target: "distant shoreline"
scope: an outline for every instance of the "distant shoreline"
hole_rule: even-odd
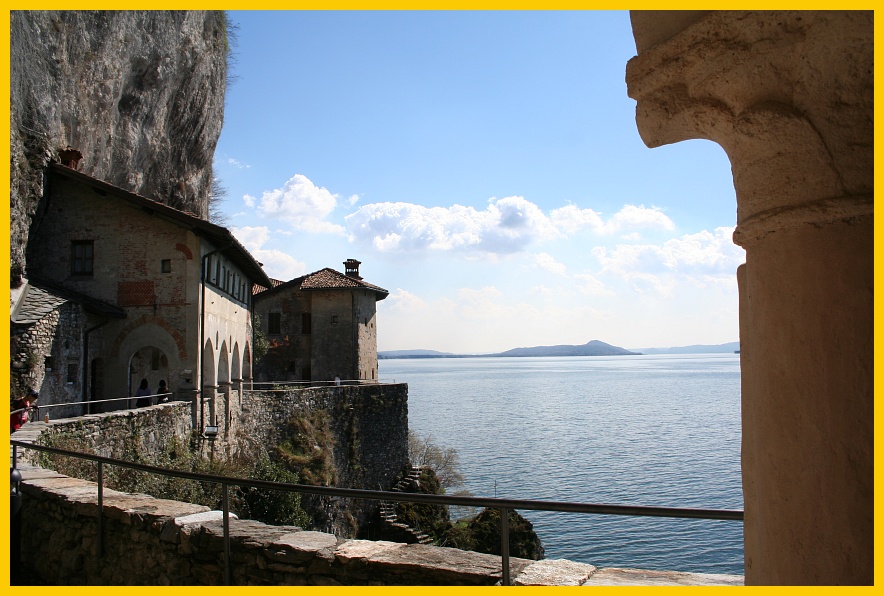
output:
[[[711,345],[701,344],[686,346],[663,348],[642,348],[628,350],[593,340],[582,346],[539,346],[531,348],[518,348],[498,353],[474,354],[457,354],[425,350],[398,350],[378,352],[378,360],[408,359],[469,358],[481,358],[504,357],[508,358],[529,357],[566,357],[589,356],[619,356],[671,354],[739,354],[739,342]]]

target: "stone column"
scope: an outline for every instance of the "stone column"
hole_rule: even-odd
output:
[[[735,242],[746,249],[746,264],[739,269],[743,434],[742,457],[745,510],[746,584],[872,584],[873,578],[873,32],[872,12],[804,11],[750,12],[638,12],[631,15],[638,53],[627,65],[628,94],[637,101],[637,126],[649,148],[693,138],[713,139],[725,149],[731,162],[738,204]]]

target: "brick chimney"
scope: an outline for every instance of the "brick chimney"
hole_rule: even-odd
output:
[[[83,156],[78,150],[71,147],[70,145],[65,148],[59,150],[59,156],[61,164],[72,169],[77,170],[79,161]]]
[[[345,269],[345,274],[350,277],[360,280],[362,279],[359,273],[359,266],[361,262],[353,258],[344,261]]]

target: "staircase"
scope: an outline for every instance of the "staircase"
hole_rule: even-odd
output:
[[[381,522],[388,539],[398,542],[425,544],[432,544],[433,540],[426,534],[418,529],[400,521],[396,513],[396,503],[384,501],[380,503],[379,510]],[[392,488],[390,492],[416,492],[420,485],[421,467],[412,467],[410,471]]]

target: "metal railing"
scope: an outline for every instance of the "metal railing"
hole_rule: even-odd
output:
[[[296,389],[320,387],[341,386],[372,385],[379,385],[396,384],[395,379],[350,379],[346,380],[342,379],[327,381],[309,381],[305,380],[297,381],[250,381],[251,388],[244,388],[242,392],[263,391],[282,391],[290,389]]]
[[[168,397],[172,397],[173,393],[170,392],[161,394],[155,394],[147,396],[129,396],[125,397],[62,403],[41,405],[35,404],[26,408],[21,408],[11,411],[11,416],[24,411],[28,411],[28,421],[36,421],[40,420],[40,412],[53,408],[62,408],[80,405],[89,406],[95,404],[122,401],[133,401],[144,398],[150,398],[153,402],[155,398]],[[130,405],[128,409],[135,409],[135,407]],[[158,398],[155,403],[160,403]]]
[[[502,585],[510,585],[510,567],[508,518],[510,510],[532,510],[612,515],[743,521],[743,510],[727,510],[582,503],[424,494],[314,486],[245,479],[166,469],[148,465],[12,440],[12,459],[13,483],[17,473],[17,448],[24,448],[97,462],[98,494],[98,554],[103,557],[103,465],[113,465],[160,475],[222,484],[222,516],[224,551],[224,585],[230,585],[230,542],[228,486],[250,487],[289,492],[347,498],[469,507],[498,508],[501,518],[501,547]]]

